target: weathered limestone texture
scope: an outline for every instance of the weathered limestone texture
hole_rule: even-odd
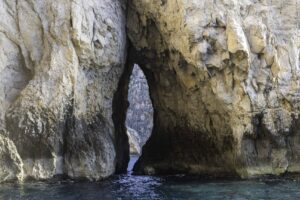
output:
[[[153,133],[143,149],[141,158],[135,168],[136,172],[153,174],[179,172],[218,176],[231,175],[250,177],[268,174],[280,174],[288,172],[300,172],[300,60],[300,0],[216,0],[115,0],[0,0],[0,181],[35,179],[47,179],[57,175],[67,175],[72,178],[102,179],[114,173],[126,170],[129,153],[128,139],[125,126],[128,86],[134,62],[138,64],[146,75],[154,110],[154,126]],[[128,46],[126,35],[131,40]]]
[[[102,179],[114,173],[117,163],[116,156],[123,157],[115,152],[120,148],[126,149],[126,143],[122,146],[116,146],[118,138],[125,136],[116,137],[112,116],[113,112],[113,97],[117,89],[119,80],[123,71],[126,60],[125,7],[126,2],[121,0],[44,0],[0,0],[0,132],[0,162],[0,180],[31,178],[38,179],[47,179],[57,175],[64,174],[74,178]]]
[[[21,159],[13,142],[8,139],[8,138],[2,135],[0,135],[0,161],[1,165],[0,176],[0,183],[6,181],[13,181],[17,180],[22,181],[23,179],[23,164]]]
[[[138,132],[133,129],[132,129],[128,127],[127,128],[127,133],[129,142],[130,150],[130,154],[139,155],[141,154],[141,146],[142,148],[141,142],[141,138]]]
[[[221,1],[201,0],[163,0],[151,1],[129,0],[127,20],[128,34],[135,50],[130,52],[132,58],[146,72],[155,113],[153,134],[143,149],[143,155],[134,169],[141,173],[159,173],[182,172],[219,176],[224,175],[238,175],[244,177],[250,177],[265,174],[281,174],[287,172],[300,172],[300,134],[299,130],[300,96],[300,13],[300,0],[283,1],[279,0],[225,0]]]

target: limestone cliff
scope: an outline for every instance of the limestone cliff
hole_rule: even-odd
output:
[[[282,1],[230,0],[219,1],[201,0],[167,0],[147,1],[133,0],[129,2],[127,19],[128,35],[134,47],[130,54],[135,62],[146,72],[155,111],[154,132],[146,146],[135,170],[144,173],[161,173],[180,172],[219,176],[231,174],[246,177],[264,174],[277,174],[300,171],[299,117],[300,107],[299,79],[300,71],[299,57],[300,39],[299,0]]]
[[[299,0],[223,0],[217,1],[203,0],[90,0],[0,0],[0,181],[21,180],[28,178],[47,179],[57,175],[67,175],[72,178],[84,178],[98,180],[126,169],[129,151],[125,122],[128,105],[127,95],[130,76],[135,63],[141,67],[147,79],[154,110],[154,128],[153,133],[143,149],[142,156],[135,168],[139,173],[192,173],[217,176],[232,175],[247,177],[268,174],[279,174],[287,172],[300,172],[300,134],[299,130],[300,96],[300,39]]]
[[[127,155],[128,143],[124,142],[116,147],[119,139],[128,136],[117,135],[112,119],[113,109],[113,97],[117,89],[118,83],[122,73],[126,59],[125,6],[125,2],[121,1],[101,0],[62,0],[58,1],[22,0],[0,0],[0,126],[1,132],[0,147],[1,151],[0,180],[28,178],[43,179],[51,178],[55,175],[64,174],[74,178],[101,179],[114,173],[117,163],[116,157],[123,158],[117,152],[119,148]],[[5,177],[1,171],[7,171]]]

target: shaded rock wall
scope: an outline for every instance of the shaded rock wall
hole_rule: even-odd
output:
[[[126,60],[125,5],[125,1],[96,0],[64,0],[58,1],[20,0],[0,0],[0,9],[0,118],[1,142],[1,155],[7,153],[17,158],[16,167],[7,167],[1,164],[0,168],[16,176],[8,176],[4,180],[16,178],[21,171],[24,178],[46,179],[62,173],[74,178],[100,179],[115,173],[117,150],[124,145],[126,150],[126,141],[116,146],[118,138],[116,135],[112,117],[113,111],[113,97],[116,91]]]
[[[127,19],[128,35],[135,49],[136,62],[146,72],[155,111],[154,128],[153,134],[143,150],[143,154],[135,169],[139,173],[161,173],[182,172],[221,176],[231,174],[246,177],[264,174],[279,174],[287,172],[299,172],[299,133],[298,128],[299,106],[299,61],[300,43],[299,0],[281,1],[238,1],[234,0],[218,1],[188,1],[184,0],[172,1],[144,1],[134,0],[129,2]]]

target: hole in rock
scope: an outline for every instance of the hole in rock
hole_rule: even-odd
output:
[[[126,123],[127,132],[130,148],[130,162],[129,160],[127,171],[132,171],[133,167],[135,163],[138,159],[141,154],[142,148],[149,138],[151,134],[153,126],[153,109],[152,104],[149,93],[149,89],[147,81],[145,76],[143,72],[137,64],[135,64],[131,75],[128,90],[128,98],[129,106],[127,111],[126,120],[125,125]]]

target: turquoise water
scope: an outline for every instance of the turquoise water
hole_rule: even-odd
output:
[[[262,181],[258,180],[248,181],[206,181],[200,180],[194,177],[176,176],[159,177],[145,176],[134,176],[129,174],[127,175],[117,175],[107,180],[100,182],[75,182],[70,180],[57,182],[37,182],[27,183],[23,185],[13,184],[6,184],[0,185],[0,199],[7,200],[13,199],[28,200],[88,200],[107,200],[114,199],[118,200],[145,199],[217,199],[227,200],[236,199],[240,200],[249,199],[282,199],[286,200],[291,199],[300,199],[300,181],[292,180],[266,180]]]
[[[273,181],[269,182],[259,181],[216,181],[206,182],[191,180],[181,177],[166,177],[128,176],[116,176],[111,179],[99,183],[81,182],[74,182],[68,181],[57,183],[46,183],[42,182],[36,183],[26,183],[26,185],[19,185],[9,184],[1,185],[0,190],[0,199],[7,200],[13,199],[32,200],[40,200],[44,199],[55,200],[77,200],[79,199],[86,200],[125,199],[223,199],[221,200],[237,199],[241,200],[246,199],[296,199],[300,199],[300,182],[288,181]]]

